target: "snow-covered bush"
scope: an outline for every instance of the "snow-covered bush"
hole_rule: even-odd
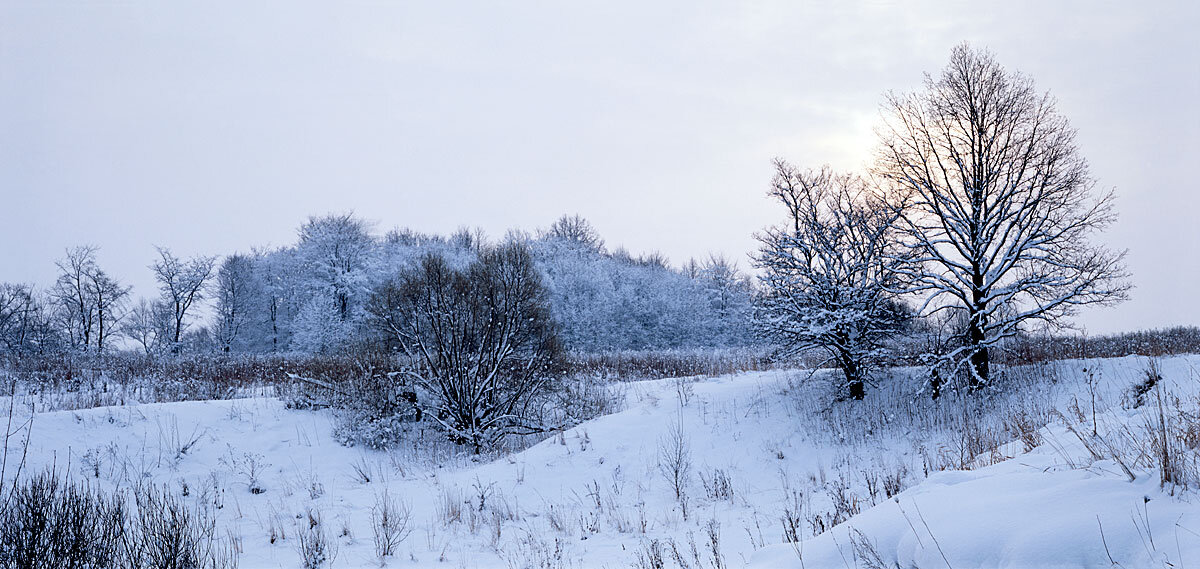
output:
[[[358,369],[332,368],[339,370],[336,376],[319,372],[313,377],[295,376],[287,396],[288,406],[294,408],[333,408],[337,414],[334,437],[344,445],[377,449],[395,448],[409,439],[421,438],[430,423],[428,415],[418,401],[418,388],[407,373],[390,369],[401,369],[402,363],[389,364],[389,360],[376,360],[370,363],[364,360]],[[530,423],[564,429],[598,416],[619,411],[624,401],[624,391],[609,380],[589,374],[568,372],[555,368],[555,379],[544,384],[536,405],[530,405],[524,410]]]
[[[401,372],[419,388],[418,403],[425,415],[443,427],[454,441],[471,445],[477,452],[511,434],[542,432],[555,426],[533,423],[533,413],[545,398],[544,384],[551,378],[560,347],[550,318],[547,295],[527,247],[517,242],[482,251],[478,259],[462,270],[453,268],[443,257],[427,255],[418,269],[405,272],[374,291],[368,308],[376,325],[394,339],[408,359]]]
[[[624,402],[624,390],[617,388],[614,383],[606,379],[586,374],[575,374],[560,377],[545,387],[547,391],[545,400],[539,409],[530,411],[538,417],[537,422],[544,425],[554,425],[558,430],[565,429],[590,419],[620,411]]]
[[[288,398],[288,406],[295,408],[333,408],[339,413],[334,436],[343,444],[349,446],[363,446],[374,449],[385,449],[399,443],[412,424],[422,420],[423,412],[417,405],[417,397],[413,386],[402,373],[363,364],[360,369],[350,370],[339,376],[296,377]],[[386,360],[375,363],[391,365]]]

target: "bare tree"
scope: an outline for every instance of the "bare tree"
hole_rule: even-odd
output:
[[[540,395],[559,347],[550,318],[547,296],[528,249],[521,243],[510,243],[481,252],[479,259],[463,270],[454,270],[440,256],[430,255],[423,259],[420,267],[375,290],[368,309],[377,325],[396,340],[414,364],[408,374],[431,400],[421,403],[426,412],[448,430],[453,440],[474,446],[476,452],[511,433],[539,432],[545,428],[530,419],[539,412]]]
[[[958,369],[966,363],[973,388],[986,384],[990,373],[989,350],[1033,322],[1061,324],[1082,305],[1111,304],[1124,300],[1130,287],[1122,264],[1123,254],[1089,243],[1090,236],[1115,220],[1111,192],[1093,197],[1094,182],[1074,142],[1075,133],[1049,94],[1038,93],[1029,78],[1002,68],[989,53],[960,45],[953,50],[949,64],[936,79],[927,75],[923,92],[888,96],[876,172],[893,183],[905,206],[901,219],[921,266],[910,273],[915,283],[912,290],[927,295],[921,312],[954,311],[963,313],[968,326],[962,347],[948,353],[942,361]]]
[[[588,249],[601,252],[604,250],[604,242],[591,223],[581,216],[577,215],[563,215],[541,234],[542,238],[556,239]]]
[[[166,305],[159,301],[148,301],[143,297],[129,311],[121,326],[121,331],[124,336],[138,343],[147,355],[154,354],[170,336],[171,325],[173,317]]]
[[[65,258],[56,263],[60,274],[51,292],[59,306],[59,320],[69,340],[83,350],[93,349],[103,351],[106,341],[116,331],[122,308],[130,288],[122,285],[98,267],[95,254],[98,248],[93,246],[80,246],[68,250]]]
[[[130,310],[121,327],[122,334],[142,346],[145,354],[149,355],[153,353],[156,342],[156,332],[153,315],[153,305],[142,297]]]
[[[161,259],[150,265],[159,283],[162,304],[170,314],[169,342],[173,353],[179,353],[183,334],[186,329],[188,311],[198,302],[203,300],[205,284],[212,274],[215,263],[215,257],[196,256],[188,260],[176,258],[168,248],[156,247]]]
[[[754,262],[763,271],[760,278],[764,291],[759,300],[759,325],[787,350],[796,351],[818,348],[825,351],[845,376],[847,395],[855,400],[865,397],[864,382],[870,371],[886,353],[882,342],[902,324],[903,311],[895,298],[908,257],[896,238],[896,214],[860,176],[835,174],[827,168],[816,171],[802,171],[781,160],[776,160],[771,195],[788,209],[787,222],[757,235],[761,245]]]
[[[79,246],[66,250],[66,257],[56,262],[59,274],[51,293],[59,305],[59,314],[60,323],[69,341],[74,345],[86,351],[91,345],[96,316],[96,307],[89,288],[91,275],[96,271],[95,254],[97,248],[93,246]]]
[[[682,414],[664,436],[660,438],[658,445],[658,467],[659,471],[674,492],[676,499],[685,505],[687,488],[691,479],[692,466],[691,443],[684,429]]]
[[[0,283],[0,345],[5,353],[19,353],[25,350],[27,334],[25,315],[34,301],[32,292],[28,286],[8,283]]]
[[[45,301],[31,286],[19,284],[0,283],[0,354],[20,355],[25,353],[45,350],[52,343],[54,336]]]
[[[95,344],[97,352],[102,352],[108,339],[117,332],[120,321],[124,315],[122,312],[131,287],[125,286],[110,277],[101,269],[95,266],[93,271],[88,275],[87,291],[91,296],[95,314]]]

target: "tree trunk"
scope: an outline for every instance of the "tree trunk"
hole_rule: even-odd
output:
[[[181,346],[182,318],[178,316],[175,319],[173,334],[173,340],[171,350],[172,355],[177,355],[181,353]],[[176,309],[177,313],[178,315],[178,309]]]
[[[985,330],[987,322],[985,296],[987,292],[983,290],[983,275],[977,266],[973,278],[972,303],[969,314],[969,325],[968,336],[970,351],[969,366],[970,364],[969,390],[973,392],[979,390],[988,382],[990,373],[989,350],[984,343],[986,339]]]
[[[985,345],[984,318],[982,312],[975,312],[970,318],[968,335],[970,350],[969,364],[970,368],[969,387],[970,391],[976,391],[984,386],[988,382],[990,370],[989,348]]]
[[[850,398],[854,400],[860,400],[864,399],[865,393],[865,385],[859,368],[851,358],[844,355],[841,359],[841,367],[844,373],[846,380],[847,393]]]

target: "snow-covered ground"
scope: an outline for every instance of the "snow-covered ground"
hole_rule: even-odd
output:
[[[1151,458],[1135,454],[1155,402],[1134,410],[1120,406],[1122,394],[1141,377],[1147,360],[1133,357],[1113,360],[1060,362],[1028,371],[1020,391],[974,396],[987,404],[947,400],[940,408],[913,394],[912,379],[874,389],[865,402],[830,402],[829,387],[798,370],[623,383],[624,410],[592,420],[517,453],[484,462],[422,442],[387,452],[348,448],[334,441],[332,412],[288,409],[275,398],[135,405],[40,413],[34,417],[27,472],[52,466],[110,489],[147,481],[176,488],[190,500],[214,507],[224,535],[237,539],[243,568],[302,566],[296,536],[316,516],[338,551],[331,567],[380,566],[372,538],[372,511],[385,495],[410,507],[410,533],[386,564],[393,567],[653,567],[659,555],[666,567],[875,567],[875,554],[885,567],[1099,567],[1200,567],[1200,506],[1196,489],[1161,488]],[[1196,413],[1200,355],[1163,359],[1163,391],[1184,410]],[[665,469],[664,450],[689,459],[679,499]],[[1052,425],[1018,440],[1022,423],[1052,417]],[[1113,446],[1096,460],[1084,444]],[[1004,443],[980,455],[973,451],[988,440]],[[1133,482],[1111,453],[1131,468]],[[802,542],[784,543],[791,532]]]

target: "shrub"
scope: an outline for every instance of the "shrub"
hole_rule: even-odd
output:
[[[707,498],[711,500],[728,500],[733,498],[734,491],[731,479],[725,471],[719,468],[714,470],[708,475],[701,473],[701,481]]]
[[[74,484],[64,483],[55,473],[45,472],[15,485],[0,512],[0,567],[27,568],[82,568],[115,566],[122,557],[121,544],[128,521],[128,513],[119,497],[104,495]]]
[[[320,511],[309,510],[306,519],[302,520],[297,532],[297,549],[300,554],[304,569],[320,569],[328,564],[331,564],[336,556],[336,544],[331,542],[325,529]]]
[[[54,472],[48,471],[14,483],[9,493],[0,504],[0,567],[30,569],[50,568],[179,569],[215,569],[236,568],[237,552],[215,536],[215,521],[205,510],[188,508],[180,499],[164,489],[145,487],[134,489],[131,496],[124,493],[103,493],[61,478]]]
[[[683,428],[681,420],[671,428],[666,436],[659,441],[659,459],[658,466],[660,473],[668,483],[673,491],[676,498],[682,502],[685,498],[687,486],[690,480],[692,464],[690,443]]]
[[[386,491],[377,497],[376,502],[371,511],[371,520],[376,554],[380,557],[391,556],[395,554],[399,546],[408,536],[412,530],[410,526],[411,509],[408,504],[400,500],[392,499]]]
[[[179,498],[165,489],[146,487],[135,490],[134,496],[138,511],[124,530],[126,568],[171,568],[220,569],[237,567],[236,551],[216,535],[216,521],[206,509],[190,509]]]
[[[1142,407],[1145,403],[1145,396],[1150,393],[1162,378],[1158,363],[1155,359],[1151,358],[1147,363],[1147,366],[1143,373],[1143,379],[1137,383],[1131,386],[1126,394],[1126,406],[1134,409]]]
[[[403,372],[420,387],[419,400],[428,415],[447,431],[453,441],[472,446],[477,453],[511,434],[543,432],[548,428],[533,421],[530,412],[543,402],[543,385],[551,375],[560,349],[549,313],[548,296],[527,247],[517,242],[484,251],[466,269],[455,269],[441,256],[427,255],[419,267],[374,290],[368,307],[375,324],[398,342],[409,361]]]

